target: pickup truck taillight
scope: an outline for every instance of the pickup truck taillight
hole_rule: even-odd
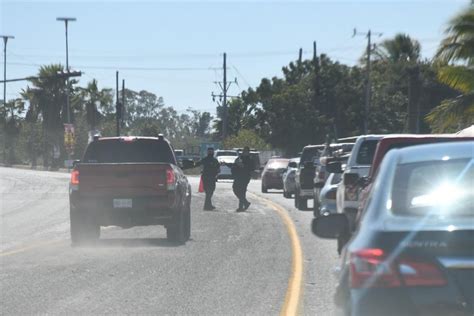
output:
[[[390,260],[385,254],[383,250],[370,248],[364,249],[351,253],[350,258],[350,279],[352,288],[371,288],[375,287],[382,288],[425,286],[442,286],[447,284],[447,281],[439,268],[434,263],[411,259],[412,258],[403,258],[395,260]]]
[[[70,184],[75,185],[79,185],[79,170],[73,170],[71,173],[71,175]]]
[[[170,190],[174,190],[176,187],[176,177],[174,172],[171,168],[167,168],[169,169],[166,169],[166,181],[167,189]]]

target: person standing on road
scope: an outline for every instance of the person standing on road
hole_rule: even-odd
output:
[[[252,172],[256,169],[250,155],[250,150],[247,145],[243,150],[242,154],[237,158],[231,168],[232,174],[234,179],[233,186],[234,195],[235,194],[239,200],[239,204],[237,212],[241,212],[247,210],[251,204],[246,198],[246,194],[248,185],[250,181]]]
[[[214,210],[215,208],[212,204],[212,197],[216,187],[216,182],[217,176],[220,170],[220,165],[218,161],[214,156],[214,148],[207,148],[207,156],[194,164],[198,166],[202,165],[202,177],[203,185],[205,193],[205,199],[204,210]]]

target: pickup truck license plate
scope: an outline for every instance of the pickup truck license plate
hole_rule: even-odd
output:
[[[132,199],[113,199],[113,207],[116,208],[132,208]]]

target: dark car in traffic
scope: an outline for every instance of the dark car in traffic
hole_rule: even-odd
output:
[[[343,309],[345,315],[474,315],[474,142],[464,142],[423,145],[391,150],[383,160],[364,209],[357,229],[343,251],[339,273],[339,281],[335,296],[336,304]],[[352,235],[347,214],[331,214],[313,219],[312,231],[318,236],[324,238],[337,238],[342,235]]]
[[[262,172],[261,186],[261,190],[263,193],[267,193],[269,189],[283,189],[283,180],[282,175],[287,169],[289,163],[289,159],[281,158],[271,158],[267,163],[264,168]]]

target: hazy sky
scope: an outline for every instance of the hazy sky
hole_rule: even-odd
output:
[[[222,79],[222,70],[214,69],[222,66],[222,52],[228,52],[228,79],[237,78],[238,84],[231,87],[230,94],[235,95],[250,86],[255,87],[263,77],[281,76],[281,67],[296,59],[301,46],[304,50],[304,57],[311,58],[313,40],[317,41],[318,53],[325,53],[344,64],[355,64],[367,45],[364,36],[351,38],[353,28],[366,32],[369,28],[376,32],[384,32],[382,37],[374,37],[374,42],[379,42],[399,32],[407,33],[421,42],[423,57],[432,57],[450,18],[471,2],[466,0],[424,1],[278,1],[93,1],[12,1],[0,0],[0,34],[13,35],[17,38],[8,42],[7,59],[7,78],[18,78],[36,74],[39,65],[50,63],[65,63],[65,48],[64,25],[55,19],[59,16],[72,16],[78,18],[69,27],[69,42],[70,64],[73,69],[86,72],[80,80],[82,86],[93,78],[97,78],[101,87],[115,87],[115,70],[120,70],[120,77],[126,79],[127,87],[136,90],[145,89],[164,97],[165,103],[183,112],[189,107],[214,113],[216,104],[212,102],[211,91],[220,92],[214,82]],[[26,82],[7,84],[7,98],[16,98]]]

